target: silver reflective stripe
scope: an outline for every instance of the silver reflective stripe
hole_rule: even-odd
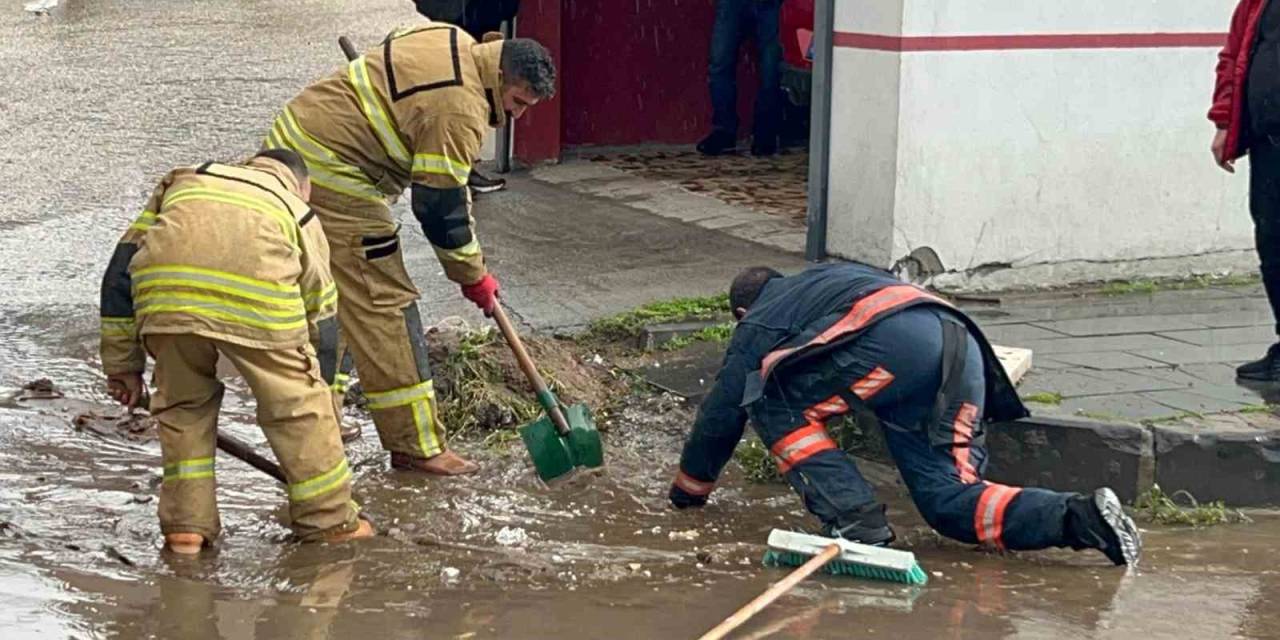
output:
[[[798,453],[809,446],[830,439],[826,434],[820,433],[817,433],[804,437],[787,447],[777,455],[785,463],[789,463],[792,456]]]

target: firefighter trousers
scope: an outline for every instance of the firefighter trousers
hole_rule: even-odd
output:
[[[438,414],[425,336],[417,305],[419,294],[404,265],[398,230],[387,204],[352,197],[316,187],[309,202],[319,218],[329,243],[331,270],[339,292],[339,362],[343,363],[333,387],[335,406],[340,407],[351,362],[355,364],[383,449],[420,458],[434,457],[445,449],[445,431]]]
[[[143,340],[154,361],[155,392],[150,408],[158,423],[164,469],[159,504],[159,516],[163,533],[195,532],[211,541],[219,535],[221,526],[216,503],[214,463],[217,421],[225,386],[217,378],[216,367],[219,357],[225,357],[247,381],[257,402],[257,419],[288,481],[291,526],[302,541],[356,528],[358,508],[351,498],[351,472],[338,433],[328,387],[324,382],[312,347],[256,349],[195,335],[149,334]]]
[[[848,525],[861,508],[875,501],[873,491],[854,463],[825,430],[826,421],[862,406],[875,414],[883,428],[885,441],[916,505],[929,525],[949,538],[1004,549],[1035,549],[1069,545],[1064,526],[1068,499],[1075,495],[1042,489],[1011,487],[982,480],[988,458],[982,421],[986,384],[981,352],[975,339],[945,310],[917,306],[880,321],[856,339],[779,375],[781,384],[772,387],[752,410],[752,423],[808,509],[828,526]],[[954,360],[943,356],[946,326],[959,327]],[[947,368],[951,372],[949,385],[942,384]]]

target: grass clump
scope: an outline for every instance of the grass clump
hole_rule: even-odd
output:
[[[497,425],[519,425],[532,420],[538,416],[541,409],[531,394],[516,394],[507,385],[503,369],[493,354],[493,350],[502,346],[494,344],[498,333],[491,328],[463,333],[454,349],[450,349],[441,361],[433,362],[436,381],[448,383],[438,385],[437,390],[441,400],[436,406],[440,412],[440,418],[454,437],[462,437],[482,427],[492,428]],[[547,384],[557,386],[552,379]]]
[[[722,343],[727,342],[731,339],[735,325],[731,323],[722,323],[707,327],[688,335],[677,337],[661,345],[660,349],[666,351],[675,351],[689,346],[697,342],[707,342]]]
[[[1101,293],[1105,295],[1122,295],[1140,293],[1152,293],[1162,290],[1177,290],[1200,289],[1216,286],[1223,287],[1246,286],[1259,283],[1260,279],[1258,275],[1240,274],[1230,274],[1221,276],[1201,275],[1186,278],[1158,280],[1145,279],[1109,282],[1102,287]]]
[[[757,437],[748,437],[737,448],[734,453],[734,458],[743,470],[744,474],[749,481],[755,483],[780,483],[783,479],[768,449]]]
[[[1138,497],[1134,505],[1137,517],[1144,521],[1168,525],[1202,527],[1252,521],[1237,509],[1229,509],[1220,501],[1201,504],[1188,492],[1183,489],[1167,495],[1158,485],[1153,485],[1150,490]],[[1180,498],[1184,501],[1185,505],[1177,503]]]
[[[1056,406],[1061,404],[1063,400],[1063,396],[1059,393],[1055,392],[1039,392],[1023,396],[1022,400],[1029,402]]]
[[[624,340],[634,338],[639,335],[644,326],[648,324],[689,320],[710,319],[729,311],[728,293],[715,296],[701,297],[679,298],[651,303],[627,312],[594,321],[590,325],[584,337],[605,340]]]

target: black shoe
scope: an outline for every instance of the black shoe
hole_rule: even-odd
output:
[[[704,155],[711,156],[715,156],[722,155],[736,151],[736,135],[728,132],[716,130],[712,132],[700,141],[696,147],[698,151]]]
[[[764,137],[756,136],[753,140],[751,148],[751,155],[759,157],[774,156],[778,151],[778,140],[777,136],[772,136]]]
[[[896,535],[889,525],[885,514],[886,506],[879,503],[870,503],[853,512],[840,516],[836,522],[827,524],[824,528],[824,534],[828,537],[837,537],[854,542],[876,546],[887,546],[896,539]]]
[[[467,184],[473,194],[481,194],[495,192],[504,189],[506,185],[505,179],[499,178],[491,178],[482,174],[477,170],[474,169],[470,172]]]
[[[1238,379],[1261,381],[1280,381],[1280,342],[1271,346],[1263,358],[1240,366],[1236,370]]]
[[[1094,548],[1101,551],[1116,565],[1136,566],[1140,558],[1142,545],[1140,532],[1131,518],[1125,514],[1118,498],[1110,488],[1100,488],[1091,496],[1075,496],[1069,499],[1065,526],[1067,535],[1074,549]]]

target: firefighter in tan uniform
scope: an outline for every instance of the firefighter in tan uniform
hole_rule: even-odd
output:
[[[164,469],[158,512],[168,548],[179,553],[196,553],[220,534],[215,495],[214,465],[216,424],[224,388],[215,375],[218,358],[226,358],[245,377],[257,401],[257,417],[287,478],[291,525],[300,540],[342,541],[374,534],[351,498],[349,465],[340,441],[329,388],[336,362],[336,288],[329,273],[327,242],[306,202],[310,189],[304,162],[293,152],[272,149],[241,165],[208,164],[171,171],[154,191],[143,212],[126,231],[109,264],[101,289],[101,356],[112,396],[132,409],[146,394],[142,379],[147,353],[154,359],[152,411],[158,422]]]
[[[497,302],[498,283],[486,268],[473,228],[467,180],[486,127],[499,127],[532,105],[555,94],[555,70],[548,51],[533,40],[492,38],[480,44],[457,27],[439,22],[397,32],[337,73],[306,88],[286,105],[266,138],[266,148],[295,150],[306,160],[315,189],[311,201],[330,244],[332,269],[340,294],[341,353],[352,352],[383,447],[389,450],[394,467],[447,475],[470,473],[478,467],[447,449],[427,357],[427,347],[417,305],[419,294],[403,263],[397,224],[388,205],[411,185],[412,208],[449,279],[459,284],[463,294],[488,314]],[[344,390],[341,378],[335,388],[339,407]]]

